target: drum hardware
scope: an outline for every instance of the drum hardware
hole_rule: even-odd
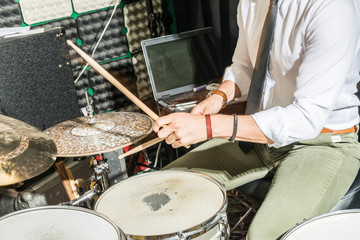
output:
[[[101,187],[102,191],[104,191],[110,187],[110,185],[108,175],[110,172],[109,166],[105,160],[103,155],[101,154],[95,156],[95,160],[92,161],[91,165],[93,169],[93,176],[91,177],[93,182],[99,182]]]
[[[242,192],[233,190],[235,191],[229,191],[226,193],[242,205],[247,208],[247,210],[230,230],[230,234],[234,232],[239,226],[241,227],[241,231],[243,231],[244,223],[251,213],[256,213],[259,206],[257,206],[255,205],[253,200],[250,200],[249,199],[250,203],[248,203],[242,199],[236,194],[238,194],[242,195],[244,199],[248,198],[248,195],[246,198],[245,196]]]
[[[85,109],[86,109],[86,115],[84,116],[89,116],[88,121],[89,124],[92,125],[96,123],[96,121],[94,115],[94,110],[92,105],[93,101],[94,100],[89,101],[89,99],[88,92],[85,92],[86,102],[87,100],[87,105]]]
[[[0,115],[0,186],[5,186],[19,183],[39,175],[49,169],[55,162],[57,150],[54,141],[47,135],[36,128],[28,124],[21,121],[4,115]]]
[[[208,231],[214,226],[218,224],[219,226],[219,231],[216,237],[219,237],[216,239],[223,240],[228,240],[230,236],[230,231],[226,213],[219,213],[219,215],[211,221],[202,226],[202,228],[187,232],[178,232],[176,233],[176,237],[173,239],[185,240],[192,239],[202,235],[204,232]]]
[[[95,184],[92,189],[86,192],[78,198],[73,200],[68,203],[64,203],[61,205],[83,206],[82,205],[86,204],[86,207],[90,209],[91,209],[91,202],[93,201],[95,197],[100,195],[102,191],[100,186],[98,185],[100,184]]]

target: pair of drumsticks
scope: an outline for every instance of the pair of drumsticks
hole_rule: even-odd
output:
[[[139,99],[125,87],[114,77],[99,64],[92,58],[83,51],[73,43],[69,40],[67,40],[67,44],[73,48],[81,57],[91,65],[94,69],[111,83],[143,111],[154,120],[160,117],[155,113]],[[119,159],[123,158],[143,150],[155,144],[160,142],[164,139],[158,137],[138,146],[119,156]]]

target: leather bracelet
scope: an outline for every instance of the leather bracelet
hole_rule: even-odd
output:
[[[223,108],[227,107],[226,106],[227,100],[227,96],[223,91],[219,90],[215,89],[217,90],[213,90],[208,93],[207,97],[211,97],[209,96],[216,94],[216,95],[220,95],[223,99],[222,109]]]
[[[238,118],[237,114],[233,114],[234,120],[233,134],[232,135],[230,139],[228,140],[232,142],[235,140],[237,132],[238,122]]]
[[[212,130],[211,123],[211,119],[209,114],[206,114],[205,117],[206,123],[207,139],[208,140],[212,139]]]

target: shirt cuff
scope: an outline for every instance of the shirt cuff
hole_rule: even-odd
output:
[[[275,107],[270,109],[253,114],[252,116],[264,135],[274,142],[268,146],[278,148],[293,143],[289,141],[289,135],[288,130],[286,126],[286,119],[283,117],[284,115],[283,111],[286,111],[286,109],[279,107]]]

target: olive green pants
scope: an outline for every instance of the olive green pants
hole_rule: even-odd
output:
[[[299,142],[280,148],[272,148],[262,144],[256,144],[254,149],[247,154],[243,153],[236,142],[229,142],[225,140],[215,139],[208,141],[166,166],[165,169],[189,169],[207,174],[224,184],[227,190],[232,189],[270,174],[274,174],[271,187],[253,220],[248,231],[247,240],[273,240],[277,239],[288,230],[304,220],[329,211],[348,190],[356,176],[360,166],[360,145],[357,140],[357,133],[334,135],[325,133],[312,140]]]

